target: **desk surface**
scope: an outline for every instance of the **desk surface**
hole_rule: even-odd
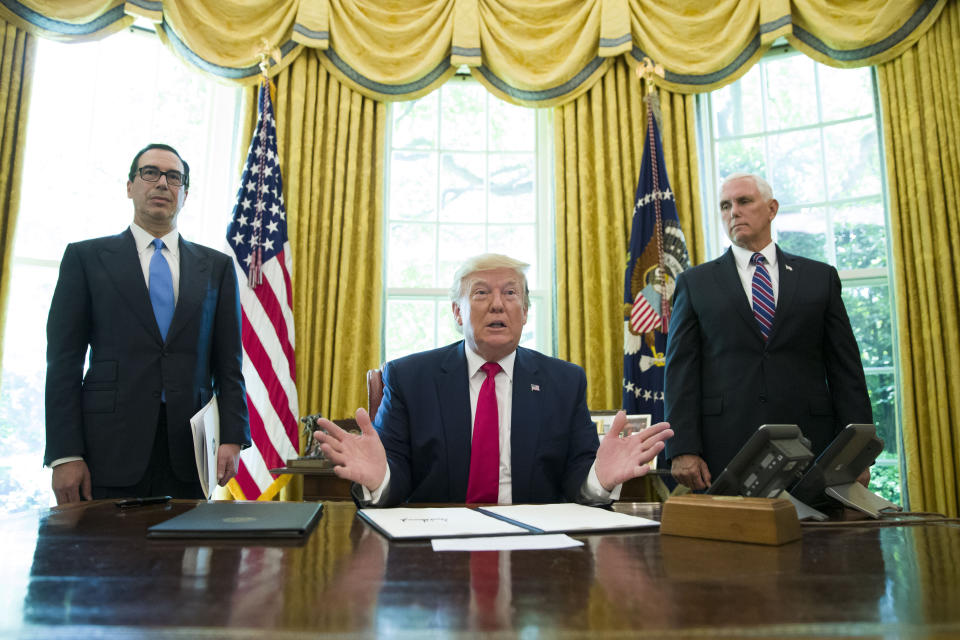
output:
[[[13,517],[0,524],[3,558],[0,562],[0,637],[307,638],[325,632],[354,637],[494,636],[567,637],[793,637],[842,636],[941,637],[960,635],[960,525],[945,523],[891,527],[804,528],[802,541],[774,547],[663,536],[656,531],[576,537],[587,542],[582,548],[555,551],[433,552],[428,542],[389,543],[356,516],[352,503],[327,502],[317,528],[305,542],[282,547],[229,542],[204,544],[146,539],[146,527],[192,508],[192,502],[120,510],[107,501]],[[656,517],[653,505],[621,504],[617,509]]]

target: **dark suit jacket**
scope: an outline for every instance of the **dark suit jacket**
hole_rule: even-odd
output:
[[[665,412],[675,434],[665,445],[668,459],[681,454],[699,454],[707,463],[715,479],[750,436],[763,423],[798,424],[817,455],[847,423],[872,423],[872,414],[859,352],[841,297],[841,284],[836,270],[830,265],[781,252],[778,246],[779,293],[774,321],[768,341],[763,340],[739,277],[731,249],[717,259],[681,273],[677,280],[666,353]]]
[[[386,450],[391,476],[386,505],[404,502],[465,502],[468,481],[471,443],[471,411],[464,341],[386,363],[383,371],[384,395],[374,423]],[[595,425],[591,421],[585,398],[586,377],[579,366],[518,347],[514,364],[511,430],[512,499],[516,503],[574,502],[579,498],[580,489],[594,461],[599,442]]]
[[[221,443],[249,445],[250,435],[243,377],[238,291],[234,265],[227,255],[179,238],[180,277],[177,303],[165,343],[161,338],[131,230],[120,234],[71,244],[65,249],[47,323],[46,432],[45,465],[61,457],[78,455],[86,460],[95,486],[128,486],[140,481],[149,461],[161,403],[161,391],[165,391],[171,462],[175,476],[184,481],[198,480],[189,420],[217,392],[220,415]],[[90,348],[89,367],[84,375],[84,356]]]

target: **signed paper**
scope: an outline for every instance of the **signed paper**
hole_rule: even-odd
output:
[[[399,507],[386,509],[360,509],[358,514],[391,539],[415,539],[466,536],[487,536],[521,534],[530,534],[528,529],[483,514],[477,511],[463,507],[446,507],[408,508]]]

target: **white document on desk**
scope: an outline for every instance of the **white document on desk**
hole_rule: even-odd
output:
[[[193,436],[195,457],[200,482],[205,496],[209,500],[214,489],[217,485],[217,452],[220,442],[219,413],[217,397],[215,394],[210,401],[190,419],[190,423]]]
[[[517,522],[545,533],[582,533],[596,531],[658,527],[660,522],[605,509],[572,503],[557,503],[555,504],[531,504],[478,507],[479,511],[513,522]]]
[[[391,540],[473,536],[485,536],[527,534],[531,533],[528,529],[465,507],[441,507],[411,508],[398,507],[383,509],[359,509],[358,514]]]
[[[543,534],[545,535],[497,536],[435,539],[431,540],[433,551],[500,551],[562,549],[583,546],[583,542],[572,538],[564,534]]]

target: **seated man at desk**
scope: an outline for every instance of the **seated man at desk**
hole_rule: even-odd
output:
[[[392,506],[404,502],[530,503],[571,502],[602,504],[618,498],[621,483],[644,474],[672,432],[667,423],[659,423],[627,438],[618,437],[627,423],[623,412],[617,415],[608,434],[600,441],[586,405],[586,377],[581,367],[518,346],[530,303],[524,263],[503,255],[487,254],[468,259],[455,275],[451,293],[453,318],[465,337],[461,342],[387,362],[383,371],[384,395],[373,425],[364,409],[356,412],[361,435],[349,434],[327,420],[314,435],[338,476],[354,482],[354,495],[361,505]]]

